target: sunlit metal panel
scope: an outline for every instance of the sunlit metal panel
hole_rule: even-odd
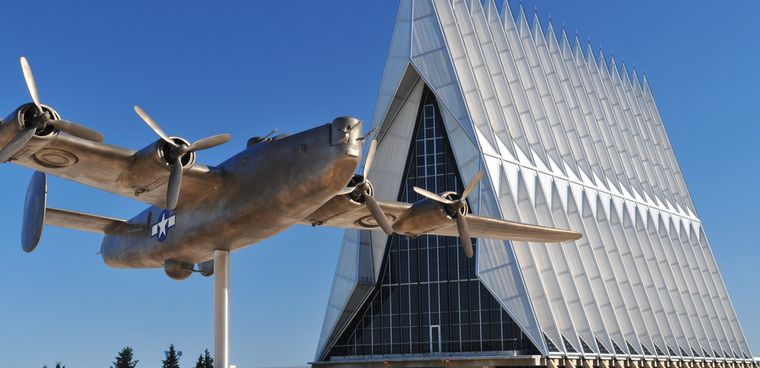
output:
[[[370,174],[381,198],[394,199],[403,175],[403,165],[422,89],[427,86],[436,99],[459,172],[465,180],[481,169],[488,174],[470,198],[471,209],[479,214],[583,231],[584,239],[563,246],[478,240],[477,277],[543,355],[597,355],[624,359],[638,355],[693,359],[716,357],[743,360],[751,355],[670,145],[646,78],[640,83],[635,71],[630,77],[628,70],[590,49],[584,56],[576,36],[574,50],[563,30],[559,41],[551,24],[545,34],[536,15],[531,28],[522,8],[514,18],[507,3],[499,13],[493,0],[402,0],[372,123],[379,127],[377,163]],[[353,231],[346,234],[318,348],[323,351],[356,314],[379,275],[388,242],[385,234]]]

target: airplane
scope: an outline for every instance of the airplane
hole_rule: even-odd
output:
[[[362,121],[352,117],[338,117],[331,122],[299,133],[274,135],[275,131],[265,136],[251,138],[243,150],[215,167],[197,163],[197,152],[227,143],[230,134],[220,134],[191,143],[184,138],[167,135],[151,117],[138,106],[133,107],[139,116],[160,138],[137,151],[103,143],[104,137],[98,132],[61,118],[56,110],[40,102],[36,84],[28,60],[21,56],[20,63],[32,101],[19,107],[0,123],[0,162],[12,162],[35,170],[26,194],[22,231],[22,249],[28,253],[36,249],[44,224],[103,234],[100,253],[107,266],[119,268],[163,268],[170,278],[181,281],[197,271],[206,276],[213,274],[213,255],[215,250],[235,251],[273,236],[297,224],[376,230],[414,237],[424,235],[459,236],[467,258],[474,254],[471,237],[547,243],[572,241],[581,238],[580,233],[478,216],[470,213],[467,198],[482,177],[482,171],[476,174],[461,194],[449,192],[437,194],[418,187],[413,189],[424,198],[414,203],[377,200],[368,175],[378,143],[371,140],[361,174],[355,174],[360,162],[363,145],[372,131],[362,136]],[[47,184],[46,173],[149,204],[148,208],[127,220],[46,207]]]

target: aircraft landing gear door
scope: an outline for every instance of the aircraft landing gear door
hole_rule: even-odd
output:
[[[430,340],[430,353],[440,353],[442,350],[442,345],[441,336],[440,325],[431,325],[429,329],[430,337],[429,342]]]

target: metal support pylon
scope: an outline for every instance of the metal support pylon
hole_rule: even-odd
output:
[[[214,368],[229,368],[229,303],[230,281],[230,252],[226,250],[215,250],[214,253],[214,350]]]

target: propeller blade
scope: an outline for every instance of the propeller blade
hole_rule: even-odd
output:
[[[69,121],[63,120],[52,120],[47,123],[59,130],[67,133],[74,136],[87,140],[97,142],[103,142],[104,138],[102,134],[98,132],[93,130]]]
[[[448,199],[442,197],[437,194],[421,188],[414,186],[413,190],[420,195],[444,204],[453,204],[454,202]]]
[[[160,137],[166,142],[170,144],[175,147],[179,146],[172,140],[166,134],[159,126],[143,109],[136,105],[134,107],[135,111],[146,124]]]
[[[191,144],[187,149],[188,152],[198,151],[214,147],[225,143],[230,140],[230,135],[226,133],[201,139]]]
[[[176,158],[169,178],[167,192],[167,209],[173,210],[176,206],[178,202],[180,193],[181,185],[182,180],[183,168],[181,160],[181,156]]]
[[[468,184],[461,196],[460,200],[465,200],[470,193],[474,190],[477,185],[482,178],[483,174],[483,170],[479,170],[475,175]]]
[[[40,101],[34,77],[32,73],[31,68],[26,58],[22,56],[20,59],[20,62],[25,81],[32,99],[37,108],[40,113],[44,112],[43,111]]]
[[[460,238],[461,244],[467,257],[471,258],[474,254],[472,242],[469,229],[465,215],[458,215],[457,218],[457,226]]]
[[[35,134],[35,128],[31,128],[22,131],[0,150],[0,162],[6,162],[14,155],[24,147]]]
[[[366,156],[362,174],[364,178],[367,178],[369,172],[372,164],[377,147],[377,142],[376,140],[372,140]]]
[[[372,197],[367,195],[364,198],[368,208],[373,217],[384,232],[388,235],[393,235],[394,231],[391,224],[384,213],[376,200]]]

